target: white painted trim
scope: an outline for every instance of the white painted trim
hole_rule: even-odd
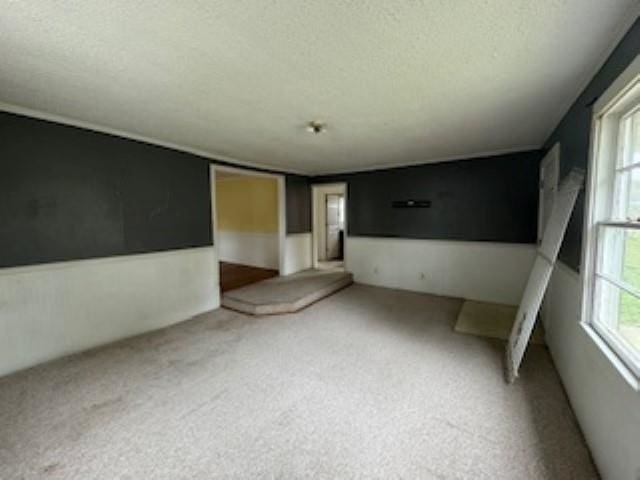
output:
[[[526,250],[536,249],[536,244],[522,243],[499,242],[491,241],[465,240],[455,239],[434,239],[408,238],[389,236],[378,236],[358,235],[356,236],[350,236],[349,239],[365,239],[379,242],[396,241],[422,243],[427,242],[433,245],[443,245],[458,244],[461,246],[499,246],[502,248],[508,248]]]
[[[636,82],[640,81],[640,55],[637,55],[625,70],[618,76],[598,99],[593,107],[593,112],[596,119],[608,110],[616,102],[636,86]]]
[[[581,327],[589,338],[595,343],[598,349],[607,360],[612,364],[614,368],[635,391],[640,391],[640,381],[636,375],[632,372],[624,362],[610,347],[608,343],[604,340],[599,332],[592,326],[583,322],[579,322]]]
[[[603,66],[635,22],[640,14],[640,1],[636,1],[629,9],[626,15],[623,15],[621,23],[618,29],[612,30],[612,35],[610,40],[602,51],[597,62],[593,66],[585,71],[582,77],[582,81],[577,83],[576,94],[568,99],[566,103],[561,104],[557,114],[550,123],[551,127],[543,139],[543,145],[547,142],[557,127]]]
[[[283,168],[278,166],[248,161],[195,148],[125,131],[59,115],[27,108],[17,105],[0,102],[0,111],[17,114],[48,121],[138,141],[182,152],[188,153],[214,161],[228,162],[237,165],[237,168],[219,165],[221,167],[242,172],[252,168],[272,170],[286,173],[311,176],[316,176],[395,168],[432,163],[480,158],[517,152],[527,150],[539,149],[541,145],[527,145],[520,147],[441,157],[417,160],[412,162],[379,164],[370,166],[323,171],[304,171],[295,169]],[[265,173],[252,171],[252,174]]]
[[[602,137],[604,129],[611,128],[607,124],[607,114],[620,99],[634,88],[638,87],[640,80],[640,55],[638,55],[622,73],[609,86],[594,105],[592,117],[586,189],[585,208],[583,222],[582,247],[581,257],[582,261],[580,279],[582,298],[580,308],[580,322],[591,338],[597,335],[600,341],[595,343],[608,359],[615,358],[626,363],[625,368],[620,368],[617,362],[612,362],[620,374],[626,379],[630,373],[635,379],[634,385],[638,383],[640,379],[636,373],[631,371],[639,367],[630,359],[622,359],[620,351],[598,332],[598,328],[592,325],[592,314],[594,305],[595,269],[597,242],[597,222],[602,219],[598,218],[596,188],[602,188],[603,179],[598,159],[602,152],[608,145]]]
[[[283,275],[285,271],[286,226],[286,188],[285,175],[256,171],[249,169],[210,164],[210,181],[213,233],[214,245],[218,245],[219,240],[215,193],[216,178],[215,171],[221,171],[252,176],[256,176],[276,179],[278,187],[278,266],[279,274]]]
[[[0,102],[0,111],[7,112],[75,127],[116,136],[137,141],[167,148],[174,150],[191,154],[214,161],[228,162],[242,167],[264,169],[304,175],[301,171],[286,169],[274,165],[264,164],[248,161],[195,148],[125,131],[55,114],[36,110],[4,102]]]
[[[318,195],[323,192],[332,193],[339,189],[340,193],[344,195],[345,202],[344,223],[344,234],[343,259],[346,265],[347,253],[347,245],[348,215],[348,190],[346,182],[338,182],[334,183],[324,183],[312,184],[312,268],[318,268],[318,245],[319,243],[318,236],[320,232],[320,219],[319,221],[320,206],[318,203]]]
[[[511,153],[522,151],[539,149],[542,145],[527,145],[520,147],[441,157],[417,160],[412,162],[379,164],[370,166],[332,170],[305,171],[244,160],[162,140],[84,121],[3,102],[0,102],[0,111],[21,115],[29,117],[116,136],[191,154],[214,161],[228,162],[237,165],[237,167],[218,165],[231,170],[247,171],[243,169],[264,169],[299,175],[314,176],[327,175],[396,168],[426,164],[486,157]],[[251,171],[256,174],[265,172]]]
[[[79,263],[91,265],[92,264],[106,264],[119,263],[151,257],[166,257],[179,255],[187,251],[192,251],[202,249],[211,249],[212,245],[184,248],[142,253],[118,255],[102,257],[96,257],[63,261],[43,263],[11,267],[4,267],[0,268],[0,276],[33,272],[43,270],[49,271],[59,269],[72,268]]]
[[[277,177],[278,185],[278,238],[279,250],[278,254],[279,258],[279,274],[284,276],[286,268],[286,221],[286,181],[284,175],[280,175]]]
[[[535,150],[539,150],[543,144],[528,144],[523,146],[515,147],[464,154],[448,156],[427,158],[413,161],[396,163],[388,163],[357,167],[326,171],[315,171],[305,174],[312,176],[347,174],[377,170],[387,170],[391,169],[432,164],[448,162],[452,161],[481,159],[494,156],[504,155],[526,151]]]
[[[219,244],[218,231],[217,227],[218,223],[217,214],[216,189],[216,175],[215,173],[216,169],[216,165],[210,165],[209,170],[210,198],[211,205],[212,235],[213,243],[216,248]],[[219,258],[218,260],[218,270],[219,268]]]

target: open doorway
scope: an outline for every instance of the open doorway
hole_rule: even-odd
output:
[[[343,270],[345,263],[346,227],[346,184],[313,185],[313,267],[319,269]]]
[[[222,293],[279,275],[281,271],[284,243],[284,178],[279,175],[274,175],[242,169],[212,166],[211,172],[213,229],[214,243],[219,263],[219,284]]]

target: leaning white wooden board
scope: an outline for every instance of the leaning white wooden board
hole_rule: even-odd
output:
[[[506,348],[506,376],[509,383],[513,382],[517,377],[522,360],[537,318],[539,309],[549,282],[566,229],[578,194],[583,185],[584,173],[579,169],[574,168],[563,181],[558,190],[537,254],[536,259],[527,283]]]

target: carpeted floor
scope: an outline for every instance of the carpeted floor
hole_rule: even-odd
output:
[[[501,341],[453,333],[460,300],[354,285],[295,314],[257,318],[221,309],[173,327],[60,360],[0,379],[0,478],[147,479],[276,478],[592,479],[597,476],[546,349],[536,344],[529,349],[518,381],[510,387],[504,383],[502,365],[503,346]]]

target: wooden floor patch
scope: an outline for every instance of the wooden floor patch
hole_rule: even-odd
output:
[[[267,269],[244,265],[224,262],[220,262],[220,283],[221,291],[225,292],[258,282],[273,277],[278,276],[278,270]]]

